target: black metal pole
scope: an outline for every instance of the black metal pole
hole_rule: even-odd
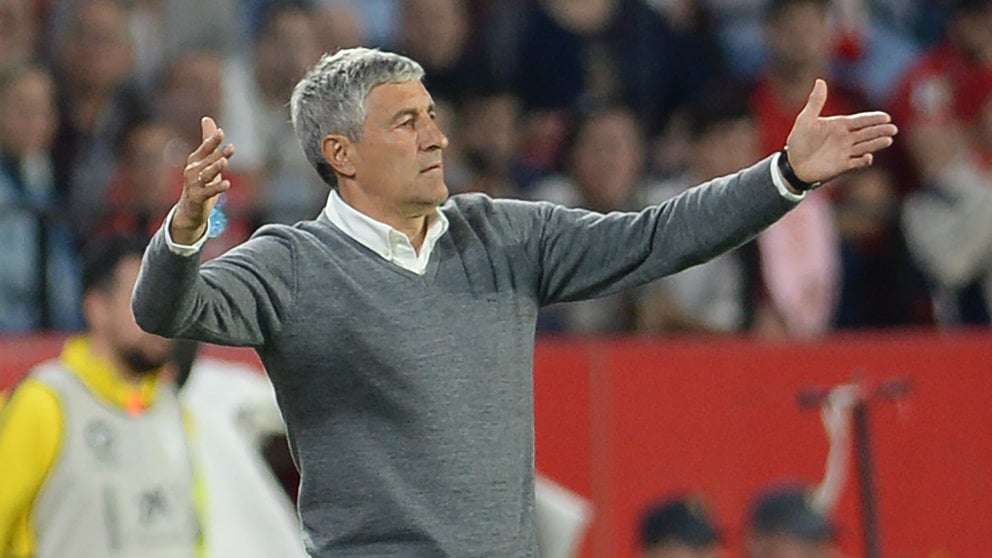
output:
[[[855,405],[853,412],[854,429],[857,454],[862,520],[865,554],[865,558],[881,558],[875,495],[868,408],[866,402],[862,401]]]

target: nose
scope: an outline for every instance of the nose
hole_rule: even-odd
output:
[[[423,141],[422,149],[427,150],[436,148],[445,149],[448,147],[449,141],[446,135],[443,133],[435,120],[430,118],[426,118],[422,137]]]

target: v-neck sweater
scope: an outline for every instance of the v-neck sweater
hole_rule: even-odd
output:
[[[534,521],[534,437],[532,372],[537,309],[546,304],[604,296],[695,265],[748,240],[795,206],[771,186],[770,157],[748,169],[692,189],[664,203],[639,212],[602,214],[537,202],[495,199],[479,194],[454,195],[440,208],[450,222],[421,277],[385,260],[337,228],[323,215],[295,226],[264,226],[249,241],[206,263],[170,252],[161,229],[150,243],[132,302],[141,327],[159,334],[256,348],[273,382],[301,478],[298,504],[307,548],[313,557],[454,556],[533,557],[537,555]]]

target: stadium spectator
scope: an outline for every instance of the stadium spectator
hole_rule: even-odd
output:
[[[839,558],[840,554],[836,545],[837,528],[824,513],[814,508],[811,491],[800,485],[784,485],[769,488],[757,495],[749,512],[745,548],[746,558]]]
[[[23,63],[0,68],[0,332],[24,333],[40,329],[74,330],[81,326],[78,258],[75,239],[53,182],[52,144],[58,120],[53,77],[45,67]]]
[[[638,331],[658,333],[687,333],[706,334],[739,332],[746,328],[750,317],[749,294],[745,261],[737,250],[721,255],[707,262],[651,283],[644,288],[637,301]],[[711,82],[688,108],[690,168],[679,176],[654,184],[647,190],[645,200],[650,204],[659,204],[680,194],[692,186],[733,172],[759,159],[758,137],[755,120],[748,103],[746,86],[734,80],[722,79]]]
[[[947,33],[947,40],[930,50],[906,76],[893,105],[893,111],[907,131],[906,147],[923,183],[906,201],[903,218],[910,249],[931,282],[935,301],[935,314],[941,325],[992,324],[992,210],[992,105],[992,0],[956,0]]]
[[[41,23],[41,16],[38,3],[32,0],[0,0],[0,68],[17,63],[23,64],[40,61],[39,40],[42,34]]]
[[[641,558],[717,558],[724,556],[722,536],[701,499],[695,496],[675,496],[653,504],[642,512],[639,531]]]
[[[56,184],[79,233],[85,234],[102,212],[108,184],[117,165],[116,146],[120,133],[132,123],[148,116],[148,108],[133,79],[134,47],[129,28],[127,7],[118,0],[80,0],[71,3],[63,22],[53,29],[55,61],[61,120],[53,149]]]
[[[617,104],[591,108],[581,116],[567,145],[567,155],[562,163],[562,172],[548,177],[534,184],[530,197],[573,208],[580,208],[605,213],[612,211],[633,211],[641,209],[647,205],[644,197],[648,187],[645,171],[645,147],[644,136],[633,111]],[[635,301],[637,297],[632,290],[605,297],[548,307],[542,311],[539,328],[543,331],[555,331],[571,333],[613,333],[634,330],[636,325]]]
[[[811,192],[803,204],[757,238],[758,260],[754,329],[759,335],[811,338],[823,335],[832,329],[843,275],[839,238],[832,210],[831,193],[844,187],[842,181],[829,191],[821,190]],[[760,134],[760,154],[765,155],[779,149],[789,132],[792,114],[804,103],[808,83],[818,77],[829,75],[832,39],[828,18],[830,0],[770,0],[767,9],[765,35],[770,56],[750,98]],[[835,86],[824,110],[825,114],[841,114],[864,109],[863,102],[857,93]]]
[[[178,128],[181,141],[186,145],[198,145],[200,136],[197,127],[187,124],[192,120],[195,124],[200,114],[225,114],[232,122],[232,138],[245,138],[239,145],[239,164],[233,164],[227,172],[228,177],[237,187],[223,197],[222,208],[226,223],[222,232],[218,226],[214,234],[224,233],[210,255],[221,253],[249,236],[259,219],[259,183],[263,167],[264,155],[258,129],[258,114],[245,101],[241,90],[233,90],[234,85],[245,81],[224,78],[231,76],[225,72],[229,61],[214,51],[194,49],[180,53],[176,58],[168,62],[156,98],[159,117]]]
[[[246,81],[242,84],[225,84],[232,90],[232,94],[245,96],[249,111],[256,123],[256,141],[261,151],[258,197],[261,221],[266,222],[290,223],[311,218],[319,212],[326,197],[326,188],[301,151],[291,125],[288,104],[294,85],[321,56],[315,13],[308,7],[291,3],[275,3],[264,13],[255,42]]]
[[[138,275],[144,243],[123,236],[93,244],[85,257],[83,280],[83,310],[87,325],[85,335],[69,338],[60,357],[38,365],[16,388],[0,416],[0,553],[4,556],[29,556],[35,558],[74,556],[168,557],[189,558],[196,556],[201,535],[195,499],[195,481],[184,422],[174,386],[159,375],[169,356],[171,341],[143,332],[136,324],[128,301]]]

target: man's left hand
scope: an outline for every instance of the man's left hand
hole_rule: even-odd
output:
[[[800,180],[810,183],[825,182],[845,172],[871,165],[874,153],[891,145],[898,130],[887,113],[879,111],[865,112],[849,115],[823,117],[821,113],[827,98],[827,84],[821,79],[817,79],[806,105],[798,115],[787,140],[789,162]]]

